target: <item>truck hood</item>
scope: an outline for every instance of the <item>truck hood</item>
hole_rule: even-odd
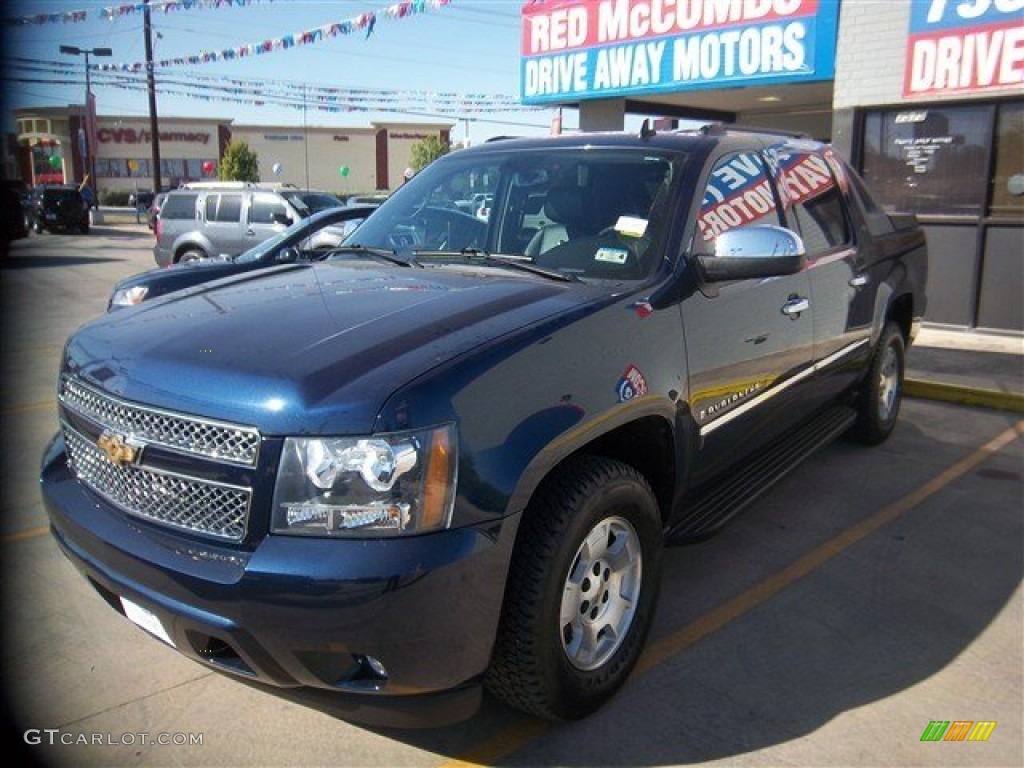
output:
[[[325,262],[246,274],[209,286],[199,286],[96,319],[72,336],[66,348],[65,369],[118,398],[160,408],[255,426],[268,435],[369,433],[382,404],[392,392],[425,372],[484,343],[579,305],[595,287],[562,283],[490,269],[408,268]]]

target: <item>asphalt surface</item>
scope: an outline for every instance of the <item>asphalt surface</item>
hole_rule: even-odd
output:
[[[8,723],[5,751],[27,762],[58,766],[211,765],[454,766],[458,765],[563,766],[795,765],[800,766],[1021,766],[1024,762],[1022,575],[1024,571],[1024,419],[1014,407],[1022,392],[1022,339],[927,329],[908,354],[908,392],[920,385],[928,396],[907,398],[894,437],[873,450],[840,440],[802,465],[719,535],[704,543],[668,550],[653,634],[636,673],[609,706],[580,723],[552,725],[526,717],[487,697],[480,714],[461,724],[423,731],[375,729],[352,724],[328,698],[296,697],[242,682],[186,660],[109,609],[62,556],[49,536],[37,488],[38,459],[56,426],[55,380],[62,343],[75,326],[102,312],[114,280],[152,266],[151,236],[127,217],[110,216],[87,237],[43,235],[18,242],[0,272],[4,327],[0,375],[3,641],[0,663]],[[985,742],[921,742],[931,721],[996,722]],[[949,386],[959,400],[931,398]],[[963,405],[966,397],[984,398],[984,404]]]

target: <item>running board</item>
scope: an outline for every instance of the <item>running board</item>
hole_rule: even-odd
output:
[[[796,428],[778,442],[726,474],[724,480],[712,481],[706,489],[684,501],[687,512],[684,518],[666,532],[666,543],[677,544],[705,538],[716,531],[746,506],[784,477],[818,449],[832,442],[852,425],[857,413],[848,406],[835,406],[823,412]]]

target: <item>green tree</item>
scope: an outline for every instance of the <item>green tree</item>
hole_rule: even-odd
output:
[[[260,181],[260,174],[257,154],[251,150],[246,141],[232,140],[228,144],[219,165],[219,178],[224,181],[243,181],[256,182]]]
[[[414,143],[411,149],[412,155],[411,163],[414,171],[418,172],[432,161],[448,153],[450,149],[450,145],[446,142],[442,141],[440,136],[432,135]]]

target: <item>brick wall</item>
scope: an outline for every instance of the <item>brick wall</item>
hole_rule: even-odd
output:
[[[840,11],[840,23],[837,48],[833,108],[837,110],[871,104],[899,104],[902,100],[902,89],[910,15],[911,0],[843,0]]]

